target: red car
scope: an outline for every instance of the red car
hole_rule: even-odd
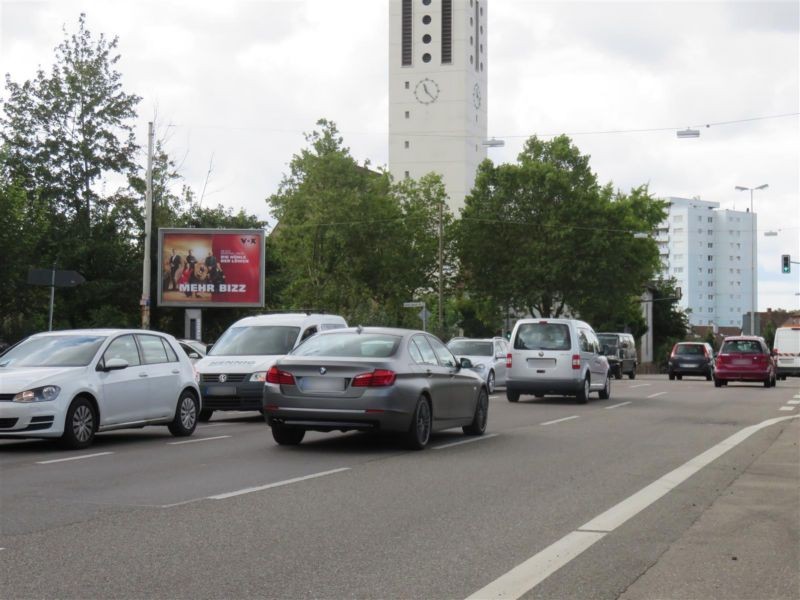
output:
[[[765,387],[775,386],[776,380],[776,370],[772,356],[763,338],[755,336],[726,337],[716,358],[714,373],[715,387],[727,385],[728,381],[762,381]]]

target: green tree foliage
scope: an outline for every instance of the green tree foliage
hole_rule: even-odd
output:
[[[397,324],[410,317],[401,304],[419,292],[435,289],[433,278],[438,252],[438,214],[446,198],[441,180],[434,176],[393,185],[388,174],[370,170],[353,159],[333,123],[321,119],[317,124],[319,129],[306,136],[309,146],[293,157],[278,191],[267,200],[278,223],[271,237],[274,249],[283,272],[285,308],[311,308],[341,313],[351,321],[375,324]],[[445,225],[452,217],[444,210]]]
[[[467,289],[479,297],[491,298],[497,306],[549,317],[562,316],[568,311],[606,329],[620,330],[626,325],[639,335],[643,331],[639,296],[658,268],[658,249],[651,238],[636,239],[633,232],[651,232],[664,217],[664,205],[650,196],[645,185],[628,193],[614,192],[610,185],[600,186],[589,166],[589,157],[581,154],[566,135],[549,140],[529,139],[515,164],[494,165],[488,160],[480,166],[473,191],[467,198],[460,222],[456,226],[457,249]]]

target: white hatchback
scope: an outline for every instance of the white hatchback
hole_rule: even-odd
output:
[[[200,395],[191,362],[171,335],[142,330],[89,329],[40,333],[27,338],[0,356],[0,438],[58,438],[68,448],[82,448],[90,445],[96,432],[150,425],[166,425],[174,436],[189,436],[195,431],[200,407]]]

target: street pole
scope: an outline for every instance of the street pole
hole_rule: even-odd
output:
[[[154,137],[153,128],[153,122],[148,122],[148,147],[146,181],[145,216],[145,230],[144,251],[142,295],[140,303],[141,305],[142,329],[150,329],[150,291],[151,269],[151,235],[152,203],[152,174],[153,152],[153,141]]]
[[[756,294],[756,272],[755,249],[755,218],[753,208],[753,189],[750,187],[750,207],[751,229],[751,308],[751,320],[750,325],[751,335],[756,335],[755,328]]]
[[[56,274],[56,263],[54,263],[52,270],[50,298],[49,311],[49,324],[48,331],[52,331],[53,323],[54,301],[55,280]]]
[[[444,202],[442,199],[439,204],[439,213],[438,234],[439,238],[438,259],[439,278],[438,285],[438,307],[439,335],[442,335],[444,331],[443,314],[443,224]]]

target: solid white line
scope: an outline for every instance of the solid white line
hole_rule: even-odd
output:
[[[552,544],[480,590],[469,596],[467,600],[475,600],[489,598],[512,600],[519,598],[588,548],[694,474],[702,468],[761,429],[780,422],[800,418],[800,414],[786,417],[777,417],[743,429],[687,462],[567,535]]]
[[[475,442],[487,439],[498,436],[498,434],[495,433],[491,434],[485,435],[478,437],[474,437],[458,441],[437,446],[434,446],[430,448],[434,450],[439,450],[456,446],[469,443]]]
[[[168,445],[178,445],[205,441],[222,439],[232,437],[229,435],[220,435],[222,436],[205,437],[195,438],[188,440],[181,441],[175,442],[169,442]]]
[[[779,408],[780,411],[791,411],[795,410],[795,407],[793,406],[784,406]]]
[[[612,409],[617,408],[621,406],[627,405],[633,403],[630,401],[626,401],[628,402],[624,402],[617,404],[605,407],[605,409]]]
[[[570,533],[483,588],[468,597],[467,600],[490,599],[511,599],[520,597],[605,536],[605,533],[575,531]]]
[[[647,396],[647,398],[654,398],[663,395],[664,395],[668,392],[661,392],[657,393]]]
[[[575,415],[571,416],[546,422],[540,423],[540,425],[545,426],[554,424],[570,420],[579,418],[579,415]]]
[[[648,387],[652,385],[650,384],[639,384],[637,385],[629,386],[629,389],[634,389],[642,387]]]
[[[34,464],[43,464],[41,465],[50,464],[78,460],[95,457],[113,454],[113,452],[103,452],[70,457],[66,458],[56,459],[44,461],[38,461]]]
[[[220,500],[277,487],[279,487],[306,480],[346,471],[351,469],[349,467],[345,467],[294,478],[260,486],[247,488],[235,491],[207,497],[207,499]]]

